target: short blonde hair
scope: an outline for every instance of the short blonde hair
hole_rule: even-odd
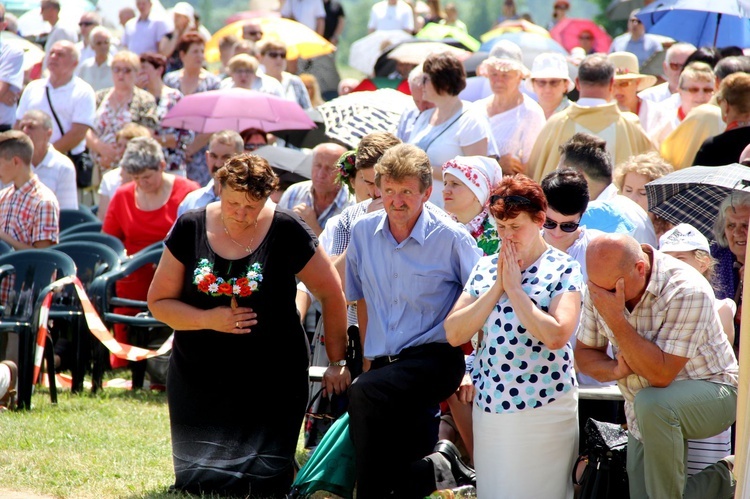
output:
[[[136,71],[140,69],[140,57],[136,54],[127,50],[123,50],[116,53],[112,58],[112,67],[116,63],[124,63],[132,67]]]
[[[625,177],[629,173],[634,173],[646,176],[651,181],[662,177],[674,171],[674,167],[666,161],[656,152],[651,152],[630,157],[625,161],[616,166],[613,177],[613,181],[619,191],[622,191]]]
[[[152,133],[149,129],[143,126],[136,123],[131,122],[124,125],[121,129],[116,132],[115,137],[117,141],[121,139],[129,141],[137,137],[151,137]]]
[[[425,152],[417,146],[410,144],[400,144],[386,150],[375,166],[375,183],[379,188],[381,184],[381,178],[386,176],[396,181],[401,181],[414,176],[419,181],[420,187],[420,192],[424,193],[432,184],[432,168],[429,158]]]
[[[262,56],[268,52],[272,50],[281,50],[286,51],[287,47],[286,43],[279,39],[275,38],[266,38],[257,43],[256,46],[258,53]]]
[[[231,75],[235,71],[241,69],[250,69],[254,74],[258,69],[259,65],[259,61],[254,57],[250,55],[242,53],[235,55],[228,61],[227,66],[227,72]]]
[[[713,85],[715,84],[716,78],[712,68],[706,63],[698,61],[694,61],[686,66],[680,75],[678,85],[681,89],[687,79],[697,81],[709,82]]]

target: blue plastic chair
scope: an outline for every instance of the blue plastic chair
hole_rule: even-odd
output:
[[[118,323],[128,325],[134,333],[132,343],[137,346],[147,347],[147,337],[148,328],[161,327],[167,327],[165,324],[146,314],[134,316],[113,313],[111,310],[116,307],[126,307],[140,309],[147,313],[148,306],[146,301],[129,299],[117,297],[115,293],[115,283],[119,280],[128,276],[138,269],[146,265],[158,264],[164,248],[157,248],[147,252],[139,252],[131,258],[121,263],[120,267],[95,278],[89,289],[89,295],[102,319],[108,327]],[[131,366],[132,374],[132,385],[134,389],[141,388],[145,377],[145,362],[132,362]],[[102,381],[94,376],[94,386]],[[95,375],[100,372],[96,369]]]
[[[29,249],[9,253],[0,257],[0,301],[2,305],[2,317],[0,317],[0,333],[12,334],[18,334],[18,365],[19,369],[18,390],[18,407],[30,409],[33,383],[34,359],[37,332],[39,325],[39,313],[44,297],[54,289],[51,284],[55,280],[76,274],[75,263],[70,257],[62,253],[45,249]],[[57,396],[54,376],[54,353],[51,347],[51,340],[49,336],[45,350],[50,387],[50,395],[53,403],[57,403]],[[4,350],[8,341],[0,341]]]
[[[88,232],[100,233],[102,228],[102,222],[97,220],[98,221],[85,222],[74,225],[60,232],[59,237],[60,243],[68,239],[74,239],[76,234]]]
[[[82,223],[89,222],[99,221],[96,215],[93,214],[90,209],[83,207],[79,209],[60,209],[59,228],[61,232],[71,227]]]
[[[109,247],[114,250],[119,257],[121,261],[127,260],[128,256],[123,243],[120,239],[109,234],[98,232],[77,232],[70,235],[60,242],[78,241],[76,242],[93,242],[102,244]]]

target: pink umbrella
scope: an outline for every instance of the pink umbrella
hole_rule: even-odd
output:
[[[591,20],[582,18],[565,18],[555,25],[550,32],[551,37],[563,46],[568,51],[581,45],[579,39],[582,32],[589,32],[593,37],[593,51],[607,53],[612,42],[612,37],[600,26]]]
[[[280,17],[280,13],[276,12],[256,10],[257,11],[245,11],[236,13],[227,18],[224,25],[227,25],[237,21],[261,17]]]
[[[315,128],[315,124],[296,102],[252,90],[233,88],[192,94],[184,97],[164,116],[162,126],[191,130],[201,133],[212,133],[227,129],[240,131],[250,128],[255,128],[268,132],[280,130],[301,130]]]

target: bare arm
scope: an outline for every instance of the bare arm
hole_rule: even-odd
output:
[[[57,140],[53,145],[61,153],[66,154],[86,138],[86,134],[89,129],[89,126],[77,123],[73,123],[70,130]]]
[[[331,37],[331,42],[338,46],[340,37],[343,31],[345,23],[345,19],[344,16],[339,16],[338,20],[337,25]]]
[[[478,331],[482,329],[488,317],[504,292],[501,280],[499,278],[488,291],[476,298],[466,292],[462,293],[444,323],[447,338],[449,343],[454,346],[459,346],[470,340]]]
[[[346,359],[347,331],[346,306],[341,284],[331,262],[323,249],[318,247],[315,254],[298,274],[299,278],[315,296],[321,304],[325,335],[325,345],[328,358],[333,362]],[[346,367],[330,366],[324,376],[324,386],[327,393],[343,393],[351,382],[351,375]]]
[[[160,40],[158,48],[159,53],[164,56],[168,58],[172,55],[176,49],[182,34],[176,31],[170,35],[172,36],[165,36]]]
[[[108,208],[110,201],[110,197],[106,195],[99,195],[99,201],[97,213],[97,217],[103,222],[105,218]]]
[[[342,286],[342,289],[345,289],[346,259],[346,250],[339,255],[334,257],[334,266],[336,270],[339,275]]]
[[[624,280],[621,278],[617,280],[615,291],[611,292],[596,285],[589,281],[589,292],[595,307],[613,333],[617,340],[621,354],[633,372],[647,379],[652,386],[659,387],[665,387],[669,385],[683,368],[689,359],[665,353],[654,343],[641,336],[628,322],[625,317]]]
[[[316,27],[315,31],[316,31],[318,35],[323,36],[325,28],[325,18],[318,18],[316,21]]]
[[[0,102],[6,105],[11,106],[15,105],[20,95],[20,92],[15,92],[10,84],[4,81],[0,81]]]
[[[55,243],[51,240],[43,240],[37,241],[31,244],[24,243],[17,240],[8,234],[4,232],[0,231],[0,240],[4,241],[10,245],[16,250],[31,249],[35,248],[40,249],[46,248],[51,246]]]
[[[574,349],[575,369],[601,382],[616,381],[634,373],[619,354],[616,361],[607,355],[607,346],[599,347],[590,346],[577,339]]]
[[[252,332],[251,327],[257,324],[256,315],[249,307],[240,307],[220,306],[207,310],[203,310],[184,303],[179,299],[182,289],[184,275],[186,270],[183,264],[174,257],[169,249],[165,248],[148,292],[148,307],[154,317],[175,329],[185,331],[208,329],[231,334],[247,334]]]
[[[461,148],[463,155],[468,156],[486,156],[488,152],[488,139],[484,138],[472,144],[465,146]]]
[[[499,257],[503,259],[502,275],[508,297],[519,320],[532,335],[551,349],[559,349],[565,345],[575,330],[579,319],[581,298],[580,292],[564,292],[552,298],[548,312],[543,311],[534,304],[521,285],[522,278],[514,244],[503,244]]]

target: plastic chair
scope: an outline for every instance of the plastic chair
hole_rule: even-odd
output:
[[[73,239],[76,234],[90,232],[97,233],[101,233],[102,226],[102,222],[98,221],[94,222],[85,222],[74,225],[60,232],[59,237],[60,243],[67,239]]]
[[[13,247],[11,245],[4,241],[0,240],[0,255],[4,255],[11,252],[15,251]]]
[[[61,232],[75,225],[87,222],[99,221],[96,215],[93,214],[90,209],[84,207],[80,209],[64,209],[60,210],[59,229]]]
[[[68,235],[63,242],[75,241],[76,242],[93,242],[102,244],[109,247],[119,256],[121,262],[128,259],[128,256],[123,243],[121,240],[109,234],[98,232],[79,232]]]
[[[50,317],[70,326],[70,330],[73,341],[74,354],[71,367],[72,379],[71,392],[78,392],[83,390],[83,383],[87,368],[91,362],[92,341],[90,333],[84,320],[82,308],[74,290],[71,290],[69,303],[55,305],[50,312]],[[117,269],[120,264],[120,258],[111,248],[99,243],[88,241],[67,241],[52,247],[50,249],[64,253],[71,257],[76,265],[78,277],[86,291],[95,278],[109,271]]]
[[[129,299],[117,297],[115,293],[115,283],[145,265],[156,264],[160,261],[163,249],[159,248],[147,252],[140,252],[132,258],[122,262],[119,268],[101,275],[94,280],[89,288],[89,295],[96,308],[105,324],[109,327],[115,324],[124,324],[130,327],[134,333],[131,340],[133,345],[146,347],[148,328],[168,326],[148,315],[132,316],[109,312],[115,307],[125,307],[136,308],[148,312],[147,301]],[[146,369],[145,362],[132,362],[131,366],[132,374],[132,385],[133,389],[142,388]],[[99,371],[95,369],[94,385],[101,384],[101,378],[97,379]]]
[[[18,382],[19,408],[31,408],[36,337],[39,324],[39,311],[45,296],[54,289],[50,284],[60,278],[76,275],[75,262],[68,256],[57,251],[30,249],[0,256],[0,301],[2,305],[2,316],[0,320],[0,333],[14,333],[18,335],[18,356],[19,378]],[[49,337],[45,350],[52,402],[56,404],[57,396],[54,375],[54,354],[51,347],[51,341]],[[7,348],[7,334],[0,344],[3,350]]]

